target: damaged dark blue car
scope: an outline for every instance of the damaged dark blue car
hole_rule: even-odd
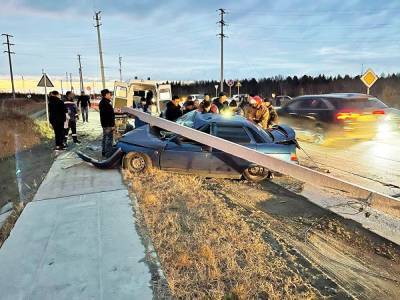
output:
[[[105,166],[102,162],[97,162],[98,167],[110,166],[122,160],[122,165],[128,172],[135,173],[143,172],[150,168],[155,168],[168,171],[201,175],[206,177],[243,178],[253,181],[261,181],[272,175],[271,170],[256,165],[248,161],[170,132],[166,132],[150,125],[144,125],[123,135],[116,145],[116,151]],[[261,152],[288,162],[297,163],[295,132],[290,127],[283,125],[264,131],[259,127],[240,116],[232,116],[228,117],[215,114],[203,114],[194,110],[178,119],[178,123]],[[90,161],[95,165],[97,163]]]

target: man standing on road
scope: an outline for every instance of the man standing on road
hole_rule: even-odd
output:
[[[66,115],[67,111],[63,101],[61,99],[61,95],[56,91],[51,91],[48,104],[49,120],[53,128],[55,136],[55,150],[66,150],[63,144],[64,136],[64,123],[66,120]]]
[[[74,95],[71,91],[67,91],[66,94],[65,102],[64,103],[66,107],[68,114],[69,118],[68,123],[68,127],[65,131],[65,143],[67,143],[68,136],[69,134],[69,130],[71,130],[72,134],[73,142],[78,144],[81,142],[77,139],[76,122],[76,121],[78,117],[78,113],[77,106],[74,102]]]
[[[173,96],[171,101],[167,103],[167,107],[165,113],[165,117],[166,119],[171,121],[175,121],[180,117],[183,115],[181,108],[181,107],[179,104],[179,100],[180,100],[178,96]]]
[[[90,98],[87,94],[86,96],[84,91],[81,91],[81,95],[78,97],[77,106],[81,108],[82,118],[83,122],[88,122],[88,115],[89,107],[91,107]]]
[[[228,105],[227,98],[226,94],[224,92],[220,92],[219,94],[219,98],[214,100],[213,103],[218,109],[218,112],[221,113],[224,111],[222,110],[228,109]]]
[[[249,105],[246,110],[245,113],[245,117],[250,121],[262,127],[264,130],[268,128],[268,124],[270,116],[268,107],[266,105],[263,101],[261,97],[257,96],[253,96],[255,97],[250,97],[249,101]]]
[[[102,150],[102,156],[108,158],[113,154],[112,148],[113,144],[113,135],[115,124],[115,117],[114,110],[111,103],[112,97],[111,92],[107,89],[103,89],[101,93],[102,98],[99,104],[100,117],[101,125],[103,129]]]

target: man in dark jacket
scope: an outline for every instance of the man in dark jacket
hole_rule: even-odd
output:
[[[83,122],[88,122],[88,115],[89,107],[91,107],[90,98],[87,94],[86,96],[83,90],[78,98],[77,104],[78,108],[80,105],[82,116]]]
[[[166,106],[167,106],[165,113],[166,120],[175,121],[180,117],[181,117],[183,113],[182,112],[181,107],[179,104],[179,97],[177,96],[173,96],[172,100],[169,102],[168,102]]]
[[[67,143],[68,136],[69,134],[69,130],[71,130],[72,134],[73,142],[76,143],[80,143],[80,142],[77,138],[76,123],[78,115],[77,105],[75,104],[74,99],[74,95],[71,91],[67,91],[66,93],[65,102],[64,102],[69,118],[68,123],[68,127],[65,131],[65,143]]]
[[[221,113],[225,110],[228,109],[229,109],[229,105],[227,101],[227,97],[225,93],[224,92],[220,92],[219,94],[219,98],[214,100],[213,103],[218,109],[218,112]]]
[[[100,116],[101,125],[103,129],[102,152],[103,157],[109,158],[113,153],[112,149],[113,143],[113,135],[115,124],[115,117],[114,110],[111,103],[112,96],[110,91],[107,88],[101,91],[102,98],[99,104]]]
[[[56,91],[51,91],[48,104],[49,120],[53,128],[55,136],[55,150],[65,150],[65,146],[63,145],[64,135],[64,124],[66,120],[66,115],[67,111],[63,101],[61,99],[61,95]]]

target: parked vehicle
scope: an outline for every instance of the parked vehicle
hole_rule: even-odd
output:
[[[130,119],[126,114],[119,113],[122,107],[135,107],[139,104],[141,97],[148,99],[153,99],[154,103],[152,107],[151,114],[158,117],[165,109],[166,105],[172,98],[171,88],[170,84],[161,84],[156,81],[148,80],[134,80],[129,82],[121,82],[115,81],[114,86],[113,100],[112,102],[116,115],[116,125],[117,131],[121,134],[130,130],[135,127],[134,123],[134,119]]]
[[[277,96],[273,99],[272,104],[276,107],[280,107],[292,101],[293,100],[292,97],[285,95],[279,95],[281,96]]]
[[[293,127],[297,131],[305,132],[310,135],[315,143],[324,143],[328,138],[335,139],[369,139],[373,137],[378,133],[381,126],[386,123],[386,118],[389,108],[381,101],[375,97],[369,95],[352,93],[338,93],[334,94],[316,95],[299,96],[277,110],[281,122]]]
[[[212,177],[237,178],[243,177],[253,181],[261,181],[271,175],[271,171],[242,159],[175,134],[161,131],[149,126],[143,126],[124,135],[115,146],[123,151],[123,167],[132,173],[141,172],[152,167],[164,170],[196,174]],[[278,126],[268,131],[264,131],[254,124],[239,116],[228,118],[213,114],[202,114],[194,110],[176,122],[186,126],[195,128],[201,131],[256,150],[289,162],[297,163],[295,132],[287,126]]]
[[[191,96],[193,101],[196,100],[197,100],[201,103],[204,99],[204,95],[202,94],[192,94],[189,96]]]

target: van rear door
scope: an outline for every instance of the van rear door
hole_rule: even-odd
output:
[[[123,107],[127,107],[128,105],[128,87],[127,83],[115,81],[114,84],[114,88],[113,99],[112,103],[114,109],[119,109]]]
[[[159,85],[158,86],[158,95],[157,99],[158,101],[157,105],[160,112],[164,111],[165,107],[166,109],[166,105],[172,98],[172,96],[171,85],[167,84],[161,84]]]

